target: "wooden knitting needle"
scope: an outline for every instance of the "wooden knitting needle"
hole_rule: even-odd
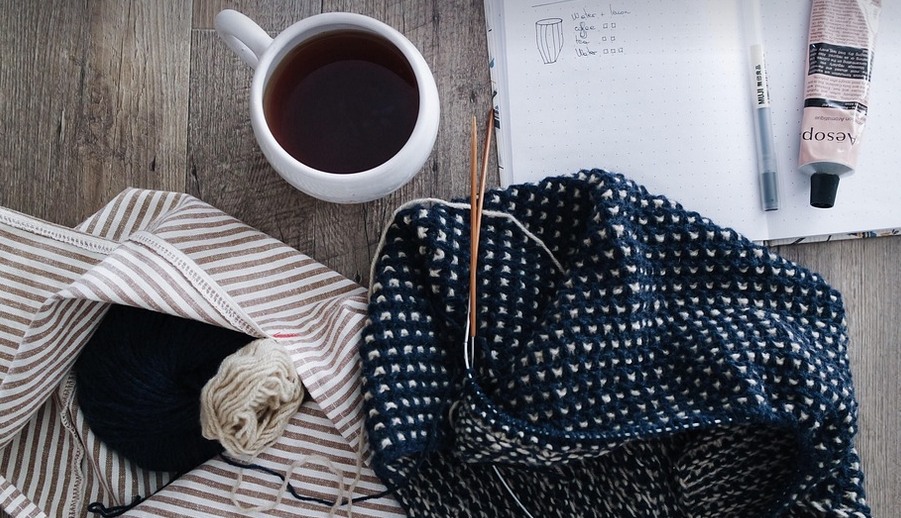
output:
[[[477,195],[478,181],[478,158],[477,125],[476,117],[473,115],[471,125],[471,169],[470,173],[471,187],[471,216],[470,227],[471,249],[469,307],[469,334],[470,338],[474,337],[476,332],[476,275],[478,244],[478,233],[477,226],[479,223],[479,217],[477,213],[478,205]]]
[[[489,112],[480,170],[481,172],[480,178],[477,178],[478,147],[477,142],[477,125],[476,116],[472,117],[471,142],[471,252],[470,275],[470,303],[469,308],[470,328],[469,337],[474,338],[476,334],[476,294],[476,278],[481,221],[487,175],[490,146],[493,135],[494,113],[493,108]]]
[[[476,242],[478,246],[480,233],[482,214],[486,184],[488,166],[488,162],[490,147],[493,135],[494,121],[494,111],[492,107],[489,111],[487,120],[485,141],[483,147],[483,152],[481,164],[481,169],[480,188],[478,202],[476,230]]]
[[[488,163],[488,157],[493,134],[494,118],[494,112],[492,108],[489,112],[481,166],[481,179],[477,180],[477,122],[474,115],[472,119],[471,138],[471,226],[470,230],[471,246],[469,309],[469,336],[464,345],[464,358],[469,376],[472,377],[472,364],[474,357],[474,341],[476,334],[476,278],[480,230]],[[533,518],[533,516],[519,499],[496,466],[492,465],[496,475],[508,493],[514,500],[527,518]],[[477,183],[479,184],[477,197]]]

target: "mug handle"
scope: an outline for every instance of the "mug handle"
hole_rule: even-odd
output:
[[[215,29],[226,45],[242,59],[246,64],[255,69],[260,59],[273,40],[262,28],[247,16],[235,10],[225,9],[218,13],[215,19]]]

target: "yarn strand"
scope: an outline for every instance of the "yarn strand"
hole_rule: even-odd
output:
[[[250,462],[243,462],[223,453],[219,456],[225,463],[243,470],[253,470],[276,477],[282,482],[285,491],[298,501],[320,504],[326,506],[338,507],[346,505],[355,504],[377,499],[392,495],[397,488],[392,486],[385,490],[374,494],[351,498],[346,497],[350,488],[355,487],[353,483],[345,488],[339,477],[339,497],[336,501],[300,494],[296,488],[287,480],[286,476],[276,470]],[[300,467],[308,462],[313,457],[329,460],[317,455],[312,455],[305,458],[301,462],[292,464],[288,471],[289,477],[294,468]],[[273,507],[279,503],[282,497],[279,497]],[[239,506],[242,510],[245,508]]]
[[[100,502],[96,502],[90,503],[87,507],[88,512],[98,514],[104,518],[112,518],[120,516],[135,507],[139,504],[144,501],[144,498],[136,495],[132,502],[128,504],[107,507]]]
[[[331,506],[330,515],[334,514],[341,506],[348,506],[347,512],[348,518],[352,518],[352,505],[378,499],[393,495],[396,491],[409,485],[410,479],[409,475],[401,484],[386,484],[386,489],[377,493],[352,498],[348,495],[353,495],[362,476],[363,460],[362,446],[365,440],[365,432],[358,442],[356,471],[354,479],[344,492],[340,492],[335,501],[300,494],[296,488],[286,479],[293,474],[293,468],[289,469],[287,476],[273,469],[251,462],[245,462],[231,457],[224,452],[218,455],[225,463],[243,470],[252,470],[276,477],[282,482],[283,487],[272,506],[275,507],[283,498],[285,492],[299,501],[319,504],[325,506]],[[418,473],[427,459],[427,454],[423,453],[416,458],[416,462],[411,469],[411,473]],[[237,490],[243,478],[239,472],[239,477],[232,489],[233,504],[240,508],[234,501],[237,496]],[[431,446],[438,431],[437,423],[434,423],[431,430],[428,450]],[[340,481],[338,486],[343,487]]]

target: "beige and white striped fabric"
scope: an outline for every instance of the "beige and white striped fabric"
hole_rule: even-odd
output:
[[[231,497],[240,470],[216,458],[171,481],[172,474],[143,471],[105,448],[87,428],[74,397],[76,387],[69,371],[79,351],[111,303],[132,305],[228,327],[256,336],[277,339],[289,352],[308,391],[307,399],[279,441],[256,458],[256,463],[286,474],[291,464],[312,455],[320,455],[294,470],[289,479],[299,493],[334,501],[339,496],[339,484],[350,484],[356,473],[358,453],[367,454],[363,430],[357,345],[365,318],[366,290],[306,256],[186,194],[129,189],[75,229],[64,228],[0,207],[0,516],[29,517],[90,517],[86,506],[98,501],[107,506],[128,504],[137,496],[150,497],[128,512],[127,516],[241,516]],[[236,500],[248,507],[273,501],[281,481],[267,474],[245,469]],[[287,495],[275,509],[254,515],[329,516],[329,506],[301,502]],[[386,517],[404,515],[398,503],[389,496],[354,504],[353,516]],[[365,463],[353,497],[375,494],[386,489]],[[348,509],[342,506],[335,514],[346,517]]]

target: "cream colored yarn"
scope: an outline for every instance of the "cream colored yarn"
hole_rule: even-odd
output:
[[[201,393],[201,415],[202,433],[205,438],[219,441],[227,452],[236,456],[255,456],[278,439],[303,401],[304,390],[291,359],[283,347],[272,339],[258,339],[225,358],[214,377],[207,382]]]

